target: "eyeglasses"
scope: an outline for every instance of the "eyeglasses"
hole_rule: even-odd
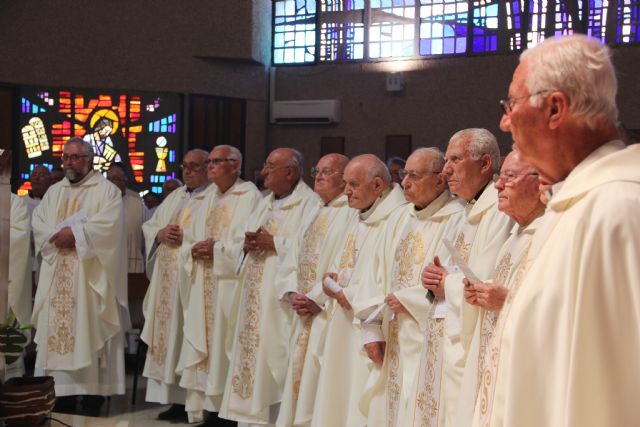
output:
[[[339,172],[335,171],[331,171],[333,170],[327,168],[323,169],[317,169],[316,167],[312,167],[311,170],[311,175],[313,178],[320,177],[328,177]],[[342,173],[339,174],[342,175]]]
[[[546,93],[550,93],[555,90],[542,90],[535,93],[527,95],[516,97],[510,97],[506,99],[503,99],[499,101],[504,114],[508,115],[512,113],[513,107],[518,100],[525,99],[540,95]]]
[[[496,183],[501,180],[504,184],[512,182],[518,177],[521,176],[539,176],[539,172],[534,172],[517,174],[512,172],[507,172],[499,174],[494,174],[493,178],[493,182]]]
[[[207,165],[213,164],[214,165],[219,165],[226,162],[234,162],[238,160],[236,159],[229,158],[221,159],[215,158],[217,159],[208,159],[203,162]]]
[[[184,164],[180,165],[180,168],[184,171],[188,170],[191,171],[196,172],[200,171],[203,167],[203,163],[191,163],[189,164]]]
[[[67,161],[75,163],[76,162],[81,158],[84,158],[89,156],[87,155],[80,155],[72,154],[70,155],[64,154],[60,157],[63,162]]]
[[[420,179],[421,179],[427,175],[432,174],[437,175],[441,173],[442,172],[420,172],[409,170],[403,169],[401,169],[397,171],[400,178],[403,180],[407,178],[412,181],[416,181]]]
[[[263,165],[263,169],[271,172],[276,170],[293,167],[291,165],[277,166],[271,163],[264,163]]]

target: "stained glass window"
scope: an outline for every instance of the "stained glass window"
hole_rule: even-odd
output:
[[[19,90],[20,108],[20,125],[23,150],[18,153],[19,177],[15,190],[22,196],[31,188],[29,180],[34,165],[43,164],[49,167],[60,166],[63,144],[73,135],[91,143],[95,151],[94,168],[102,172],[106,171],[113,162],[120,161],[130,170],[133,180],[130,185],[134,190],[141,191],[151,189],[160,193],[162,184],[167,179],[177,177],[178,169],[176,162],[180,141],[178,123],[180,100],[178,95],[159,95],[140,92],[131,93],[127,92],[84,90],[57,90],[23,87]]]
[[[609,0],[589,0],[588,5],[587,32],[588,35],[603,40],[606,38],[607,26],[606,27],[609,4]]]
[[[377,58],[408,57],[416,55],[415,49],[416,29],[416,7],[414,0],[370,0],[371,12],[369,35],[369,58]]]
[[[558,36],[572,34],[574,30],[574,19],[571,14],[568,7],[568,0],[562,0],[555,2],[554,35]],[[579,5],[578,10],[578,15],[576,18],[579,22],[581,19],[581,8]]]
[[[320,18],[321,23],[319,57],[320,61],[333,61],[356,60],[364,58],[365,33],[364,16],[364,0],[322,0]]]
[[[640,41],[640,1],[636,0],[618,0],[616,28],[616,43],[636,43]]]
[[[316,31],[316,0],[275,0],[274,5],[274,21],[273,62],[277,64],[308,63],[315,61]]]
[[[420,15],[420,36],[419,49],[420,55],[429,55],[458,54],[467,52],[467,40],[468,2],[465,0],[461,1],[449,0],[421,0]]]
[[[472,15],[472,43],[471,52],[492,52],[498,50],[498,25],[499,5],[497,0],[474,0]]]

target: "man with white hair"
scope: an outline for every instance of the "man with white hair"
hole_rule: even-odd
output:
[[[368,154],[354,157],[344,171],[345,191],[350,207],[359,210],[359,214],[350,224],[345,245],[323,278],[335,281],[333,288],[325,284],[324,291],[333,301],[326,307],[329,317],[314,409],[311,426],[360,427],[367,425],[366,415],[362,413],[359,404],[368,376],[373,364],[381,365],[384,352],[384,343],[378,336],[362,338],[361,321],[366,318],[355,317],[353,307],[360,286],[365,286],[364,280],[369,277],[373,258],[386,225],[395,211],[406,203],[400,186],[392,182],[388,169],[378,157]]]
[[[75,137],[67,140],[64,146],[62,158],[66,178],[50,187],[33,213],[32,222],[36,254],[43,256],[32,316],[36,331],[34,340],[37,344],[36,375],[50,375],[54,377],[56,396],[62,397],[57,404],[60,410],[75,410],[76,395],[83,395],[82,405],[96,416],[106,396],[125,393],[124,372],[124,333],[129,327],[126,280],[126,242],[124,232],[122,200],[120,191],[99,173],[93,170],[93,151],[89,143]]]
[[[308,425],[311,420],[318,378],[323,336],[327,321],[327,311],[322,309],[328,297],[322,291],[322,274],[327,271],[336,253],[341,250],[345,242],[349,224],[358,212],[348,206],[347,198],[343,192],[345,184],[343,180],[344,170],[350,159],[341,154],[332,153],[323,156],[312,170],[312,175],[315,179],[314,191],[320,196],[324,204],[317,212],[313,221],[304,233],[300,233],[298,264],[289,266],[290,273],[296,276],[295,280],[286,281],[289,286],[284,290],[287,294],[280,297],[288,298],[297,315],[294,319],[293,332],[290,342],[289,360],[282,402],[277,422],[277,426]]]
[[[466,304],[463,297],[464,275],[456,271],[454,261],[449,257],[448,268],[444,267],[438,256],[425,268],[422,278],[423,284],[436,305],[432,314],[427,319],[427,334],[415,391],[415,398],[410,400],[409,419],[416,425],[452,425],[456,416],[460,389],[465,363],[477,321],[478,307]],[[485,129],[472,128],[459,131],[450,138],[446,153],[446,162],[443,170],[451,192],[466,201],[465,218],[452,244],[478,277],[483,280],[491,278],[498,252],[508,237],[513,224],[509,217],[499,211],[497,192],[492,183],[493,174],[499,171],[499,149],[495,137]]]
[[[640,242],[637,237],[640,232],[640,145],[626,146],[619,138],[616,103],[617,81],[608,48],[595,39],[575,35],[546,41],[522,54],[509,88],[509,98],[502,102],[504,110],[503,126],[511,132],[517,151],[552,185],[546,212],[531,245],[521,279],[516,282],[500,315],[494,338],[498,349],[491,355],[497,362],[487,374],[496,387],[477,406],[474,418],[475,426],[535,426],[636,425],[640,417],[640,407],[637,402],[640,350],[640,295],[637,290],[640,279]]]
[[[491,382],[482,377],[482,372],[486,372],[486,365],[493,362],[489,345],[494,332],[497,319],[509,291],[513,286],[523,265],[533,237],[540,223],[545,207],[541,200],[539,187],[540,181],[537,173],[530,164],[522,160],[519,152],[515,150],[506,155],[500,174],[495,176],[495,187],[498,191],[498,209],[507,215],[515,222],[508,239],[501,249],[495,264],[495,270],[489,282],[472,283],[464,279],[465,287],[464,294],[466,302],[481,308],[466,363],[456,420],[456,426],[467,427],[471,424],[475,404],[481,382],[486,383],[482,395],[492,386]]]
[[[239,176],[242,169],[242,153],[234,146],[220,145],[213,148],[207,159],[207,179],[216,187],[195,211],[192,226],[185,230],[185,250],[183,256],[185,267],[191,282],[191,294],[186,312],[183,343],[178,368],[181,375],[180,386],[187,390],[186,409],[192,420],[201,420],[204,408],[210,413],[204,425],[218,425],[225,421],[217,419],[229,364],[229,335],[233,334],[239,293],[236,269],[236,257],[228,250],[243,240],[246,221],[261,199],[261,194],[252,182],[242,180]]]
[[[244,249],[232,251],[237,255],[237,268],[240,272],[240,293],[235,332],[232,337],[233,347],[220,413],[221,417],[242,422],[266,424],[275,421],[285,379],[293,312],[288,302],[280,301],[278,297],[289,286],[288,281],[295,280],[284,267],[292,263],[297,264],[299,233],[308,227],[321,203],[319,198],[301,179],[303,168],[303,156],[295,149],[279,148],[272,151],[267,158],[262,171],[265,178],[265,185],[272,193],[263,198],[245,225],[245,239],[236,246]]]
[[[408,205],[394,213],[378,245],[380,250],[376,255],[374,261],[378,268],[370,268],[369,272],[380,274],[363,281],[354,306],[356,311],[386,304],[386,308],[374,323],[379,324],[382,340],[387,343],[382,367],[370,376],[361,404],[370,426],[404,426],[403,419],[409,393],[418,367],[424,334],[425,323],[431,304],[426,298],[420,279],[423,267],[437,255],[443,256],[446,252],[442,238],[453,240],[464,215],[464,206],[461,200],[452,196],[448,190],[442,172],[445,162],[443,153],[436,148],[419,148],[410,155],[406,163],[406,168],[399,171]]]
[[[147,273],[151,278],[143,306],[145,322],[141,335],[142,340],[149,346],[143,373],[148,379],[146,394],[146,401],[173,404],[169,409],[159,414],[158,419],[165,420],[187,418],[184,406],[186,395],[185,390],[178,387],[179,381],[176,370],[183,339],[184,313],[188,305],[191,286],[183,266],[181,250],[189,251],[191,246],[186,244],[184,237],[184,230],[192,226],[195,214],[202,203],[215,188],[207,180],[206,162],[208,153],[200,149],[193,149],[184,156],[182,167],[185,185],[172,192],[157,209],[152,218],[143,224],[143,231],[145,238]]]

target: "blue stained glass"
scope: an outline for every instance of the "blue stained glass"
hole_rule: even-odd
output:
[[[466,50],[466,46],[467,42],[466,38],[459,37],[457,38],[456,39],[456,52],[465,52]]]
[[[162,125],[166,125],[167,121],[167,118],[163,118],[160,120],[160,124]]]
[[[29,178],[29,174],[25,173],[23,173],[22,172],[21,177],[24,180],[28,180]]]
[[[152,189],[152,191],[158,194],[162,194],[162,187],[160,186],[153,186]]]
[[[148,126],[148,131],[151,132],[153,128],[153,124],[151,123],[149,123]]]
[[[432,54],[431,53],[431,46],[429,42],[427,40],[423,39],[421,39],[419,44],[420,46],[420,55],[424,56]]]
[[[443,49],[443,53],[446,54],[450,54],[455,53],[455,44],[454,39],[450,38],[446,39],[444,39]]]
[[[171,121],[175,123],[176,121],[176,114],[172,114],[171,117]]]
[[[161,132],[167,132],[167,126],[164,124],[162,124],[161,127]]]
[[[170,150],[169,153],[169,161],[171,162],[175,162],[176,160],[176,154],[175,150]]]
[[[158,122],[157,121],[153,123],[153,131],[155,132],[159,132],[160,127],[158,126],[160,126]]]

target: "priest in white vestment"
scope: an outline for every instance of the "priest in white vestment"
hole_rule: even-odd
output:
[[[372,261],[386,226],[395,213],[406,204],[400,185],[391,182],[391,177],[384,163],[374,155],[367,154],[355,157],[347,166],[344,173],[345,191],[350,207],[360,210],[358,216],[351,224],[343,250],[338,254],[331,268],[324,276],[335,281],[333,290],[325,284],[325,293],[333,299],[326,308],[329,316],[324,348],[320,362],[320,373],[311,426],[360,427],[366,425],[367,420],[359,405],[370,370],[379,369],[384,353],[384,343],[377,339],[371,340],[363,339],[361,332],[361,319],[354,316],[353,305],[359,288],[370,275],[369,270],[373,265]]]
[[[423,272],[423,285],[434,299],[434,308],[427,318],[426,337],[420,364],[420,369],[407,412],[408,425],[451,426],[455,420],[462,378],[470,343],[477,322],[478,308],[465,303],[463,295],[463,274],[457,271],[452,259],[443,264],[437,256]],[[445,157],[446,162],[443,170],[451,192],[466,201],[465,218],[453,242],[455,248],[477,276],[483,281],[491,278],[498,253],[510,233],[513,223],[510,218],[498,210],[498,197],[492,181],[494,173],[499,171],[499,149],[495,137],[485,129],[472,128],[459,131],[450,138]],[[442,265],[447,265],[448,272]]]
[[[240,272],[240,291],[239,308],[235,332],[232,340],[234,344],[220,412],[221,417],[242,422],[265,424],[275,422],[285,380],[289,351],[289,340],[294,313],[288,300],[283,301],[278,298],[296,277],[286,266],[297,265],[299,234],[309,226],[321,204],[320,198],[301,180],[303,162],[302,155],[294,149],[280,148],[269,153],[262,172],[265,177],[265,186],[272,191],[261,201],[245,226],[244,257],[240,251],[237,263]]]
[[[148,345],[148,350],[143,375],[148,378],[146,400],[165,404],[172,403],[172,407],[158,415],[159,419],[187,418],[184,408],[186,392],[178,386],[179,378],[175,373],[183,339],[184,312],[188,306],[190,285],[181,257],[181,248],[189,249],[183,239],[185,229],[191,226],[195,214],[210,192],[215,192],[215,186],[208,185],[206,162],[208,152],[196,148],[185,155],[182,166],[185,185],[172,192],[158,208],[151,219],[143,224],[143,229],[147,254],[147,274],[151,278],[148,290],[143,303],[145,322],[141,335],[142,340]]]
[[[498,191],[498,208],[515,222],[510,235],[498,254],[494,272],[490,282],[482,283],[472,283],[464,279],[465,287],[464,294],[466,302],[480,308],[477,325],[471,343],[463,378],[455,425],[459,427],[470,426],[481,380],[481,375],[487,363],[492,363],[488,350],[499,314],[508,293],[519,275],[534,235],[543,214],[545,207],[540,198],[539,181],[538,174],[531,165],[521,160],[519,152],[514,150],[507,155],[501,168],[500,174],[496,176],[495,187]]]
[[[8,291],[8,309],[6,313],[13,315],[18,325],[30,323],[32,299],[30,243],[31,228],[28,208],[25,199],[10,193],[10,224],[9,235],[10,239],[9,266],[8,276],[9,280]],[[17,360],[9,365],[0,364],[0,367],[4,367],[0,373],[0,378],[3,382],[10,378],[22,376],[24,372],[24,363],[21,355]],[[30,331],[24,331],[26,337],[30,337]]]
[[[40,203],[46,192],[52,184],[52,177],[51,173],[47,167],[43,165],[37,165],[32,169],[30,176],[31,189],[23,199],[27,207],[28,211],[29,225],[31,230],[31,220],[33,212]],[[33,243],[33,235],[31,232],[31,248],[30,253],[32,266],[31,268],[35,275],[35,279],[37,279],[39,268],[39,264],[42,260],[36,258]]]
[[[36,328],[35,341],[37,345],[35,374],[54,376],[56,395],[70,398],[60,400],[64,410],[75,409],[75,395],[84,395],[82,403],[87,409],[99,410],[105,396],[125,393],[123,352],[124,340],[123,331],[129,328],[126,281],[126,255],[121,194],[118,189],[92,168],[93,154],[91,146],[79,138],[71,138],[65,143],[62,159],[66,178],[50,187],[42,201],[34,211],[32,221],[36,253],[41,255],[42,261],[32,318]]]
[[[405,199],[409,202],[406,208],[399,210],[389,222],[380,241],[379,250],[375,257],[375,262],[379,267],[370,269],[371,273],[376,272],[378,276],[373,275],[362,283],[354,306],[356,310],[364,310],[387,305],[379,315],[371,319],[371,330],[378,328],[381,339],[387,343],[382,367],[377,375],[371,375],[360,404],[370,426],[403,426],[404,413],[418,367],[424,336],[425,323],[431,304],[426,297],[420,279],[422,270],[435,256],[444,255],[446,250],[442,243],[443,237],[453,241],[463,217],[463,202],[449,193],[442,171],[445,163],[444,154],[436,148],[419,148],[410,155],[406,163],[406,169],[400,170]]]
[[[228,256],[225,252],[244,240],[245,223],[261,199],[261,194],[253,183],[239,178],[242,167],[242,154],[236,147],[225,145],[215,146],[207,157],[207,178],[217,190],[210,193],[195,212],[191,227],[185,230],[183,253],[185,267],[191,283],[191,292],[184,325],[184,337],[178,368],[181,377],[180,386],[187,391],[186,409],[191,420],[203,420],[203,409],[210,412],[203,426],[222,425],[225,421],[217,419],[229,364],[230,340],[234,330],[235,314],[238,308],[239,287],[235,261],[238,256]]]
[[[322,157],[312,171],[312,175],[315,179],[314,191],[320,196],[324,204],[318,211],[311,225],[300,236],[298,264],[288,266],[292,274],[296,275],[296,280],[285,282],[288,286],[284,291],[297,315],[294,319],[293,331],[289,345],[289,360],[282,401],[276,425],[281,427],[292,426],[308,426],[311,421],[319,371],[319,359],[322,349],[322,340],[327,321],[327,311],[322,309],[328,298],[322,290],[322,276],[330,267],[331,262],[344,246],[349,225],[357,214],[356,210],[349,207],[344,191],[343,172],[349,160],[345,155],[333,153]]]
[[[495,385],[476,409],[473,424],[477,426],[633,426],[640,420],[640,407],[637,403],[640,351],[640,263],[640,242],[637,237],[640,232],[640,145],[626,146],[619,138],[616,98],[617,84],[609,49],[596,39],[575,35],[546,41],[523,53],[509,88],[509,99],[504,101],[503,127],[511,132],[517,150],[547,181],[554,183],[546,212],[532,242],[521,279],[517,280],[500,314],[491,351],[495,363],[484,375]]]
[[[123,206],[125,221],[125,227],[127,243],[128,265],[128,273],[142,273],[145,271],[144,264],[144,237],[142,231],[142,224],[150,218],[150,216],[142,198],[134,191],[127,188],[129,181],[124,165],[116,161],[110,166],[106,177],[110,181],[121,190],[123,199]]]

